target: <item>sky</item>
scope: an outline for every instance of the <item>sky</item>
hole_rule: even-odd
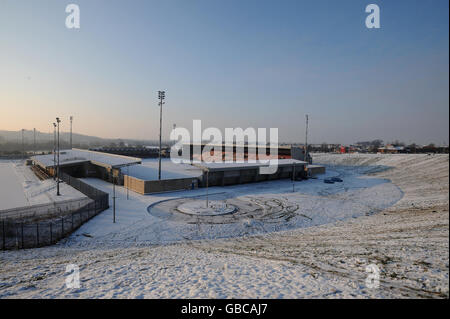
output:
[[[74,116],[73,128],[76,133],[112,138],[158,139],[159,131],[158,90],[166,90],[166,103],[163,109],[163,138],[167,140],[173,124],[191,130],[193,119],[202,119],[202,127],[233,128],[278,128],[280,142],[303,142],[305,137],[305,115],[309,114],[309,143],[351,143],[379,138],[387,142],[397,140],[405,142],[449,144],[449,0],[420,1],[336,0],[178,0],[107,0],[0,0],[0,130],[35,129],[50,133],[56,116],[62,117],[61,130],[69,131],[69,116]],[[375,2],[380,8],[381,29],[367,29],[365,23],[366,17],[365,6]],[[80,29],[66,29],[66,5],[76,3],[80,9]]]

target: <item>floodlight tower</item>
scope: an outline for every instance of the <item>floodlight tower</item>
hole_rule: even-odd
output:
[[[54,145],[53,152],[54,156],[53,163],[53,167],[55,170],[56,162],[56,127],[57,127],[56,123],[53,123],[54,131]],[[53,176],[55,181],[56,179],[56,175],[54,171]]]
[[[61,121],[58,116],[56,119],[57,125],[57,173],[57,196],[60,196],[60,190],[59,185],[60,181],[59,176],[60,178],[60,166],[59,168],[60,162],[60,152],[59,133],[59,126]]]
[[[72,128],[73,116],[70,116],[70,147],[72,150]]]
[[[158,95],[160,110],[160,123],[159,142],[159,157],[158,180],[161,180],[161,155],[162,149],[161,151],[162,137],[162,107],[164,103],[165,105],[164,99],[165,101],[165,91],[158,91]]]

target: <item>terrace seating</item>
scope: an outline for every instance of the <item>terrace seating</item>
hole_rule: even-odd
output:
[[[40,167],[36,165],[33,165],[31,168],[32,170],[39,179],[42,180],[49,179],[50,177],[48,173],[46,172]]]

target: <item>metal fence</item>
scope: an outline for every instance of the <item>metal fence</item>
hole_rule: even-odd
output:
[[[67,183],[94,200],[75,211],[62,213],[61,216],[57,216],[44,221],[27,222],[26,220],[5,220],[0,221],[0,247],[2,250],[32,248],[51,245],[70,234],[84,223],[101,212],[109,207],[109,195],[77,179],[66,174],[64,174],[60,177]]]
[[[84,194],[90,198],[98,202],[101,207],[108,208],[109,204],[108,200],[109,196],[108,193],[102,191],[80,180],[65,173],[61,172],[61,179],[66,183]]]
[[[54,219],[40,222],[31,223],[3,220],[0,225],[1,248],[4,250],[11,249],[19,249],[40,247],[44,246],[51,245],[70,234],[88,220],[95,216],[104,209],[99,206],[98,202],[94,201],[86,206],[76,211]]]
[[[19,220],[23,221],[25,220],[29,221],[50,219],[56,216],[60,216],[64,213],[68,213],[79,209],[83,207],[92,201],[92,199],[88,198],[74,199],[55,202],[44,204],[38,204],[30,206],[11,208],[13,209],[1,210],[0,213],[0,220]]]

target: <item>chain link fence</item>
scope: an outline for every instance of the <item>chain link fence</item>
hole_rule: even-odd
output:
[[[84,223],[109,207],[109,195],[85,183],[78,179],[63,173],[61,179],[93,200],[86,205],[72,212],[61,212],[61,216],[54,216],[50,219],[42,221],[34,221],[30,222],[25,219],[8,220],[4,219],[0,221],[0,247],[2,250],[31,248],[47,246],[54,244],[70,234]]]
[[[65,173],[61,172],[61,179],[66,183],[79,191],[95,201],[97,201],[101,207],[105,207],[105,209],[109,207],[108,197],[109,198],[108,194],[80,180]]]

